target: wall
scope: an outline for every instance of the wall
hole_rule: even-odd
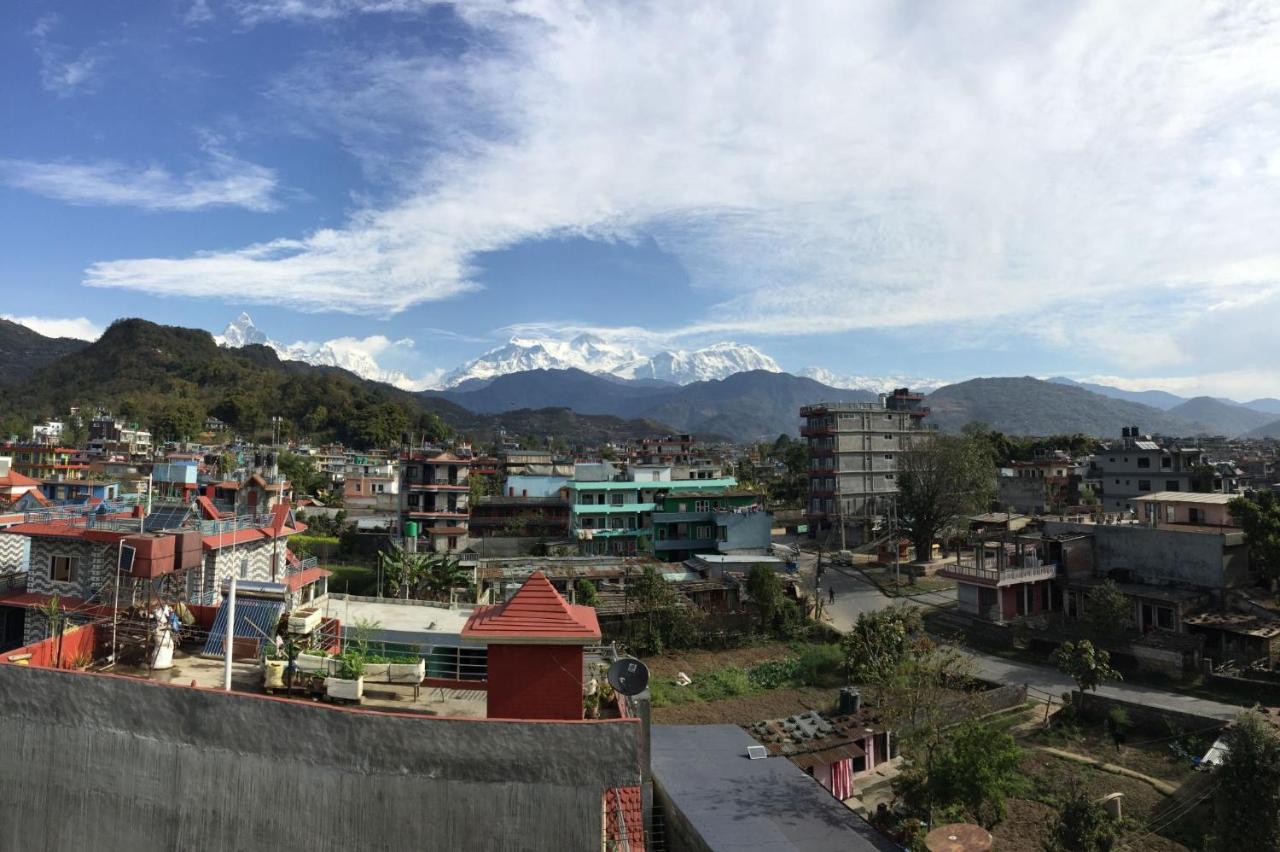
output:
[[[749,513],[719,512],[714,513],[714,524],[726,527],[726,540],[718,543],[717,548],[720,553],[754,553],[769,554],[771,549],[773,516],[769,512],[758,511]]]
[[[1163,584],[1183,583],[1210,589],[1219,589],[1239,585],[1247,578],[1247,563],[1234,557],[1227,563],[1228,539],[1234,552],[1234,538],[1222,534],[1164,529],[1153,529],[1136,525],[1101,525],[1046,521],[1044,533],[1083,532],[1092,534],[1094,539],[1095,568],[1100,577],[1115,569],[1129,569],[1136,581]]]
[[[997,499],[1002,510],[1007,510],[1027,514],[1042,512],[1047,503],[1046,491],[1043,479],[1036,478],[1000,476],[997,480]]]
[[[507,477],[504,486],[504,494],[508,496],[547,497],[558,497],[561,489],[567,485],[569,478],[564,476],[530,476],[516,475]]]
[[[583,714],[583,654],[580,645],[521,645],[489,644],[487,661],[489,689],[488,693],[487,714],[490,718],[581,719]]]
[[[29,545],[30,539],[26,536],[0,533],[0,574],[26,571],[29,564]]]
[[[641,725],[635,721],[544,723],[458,720],[344,710],[301,702],[158,685],[126,678],[0,665],[0,741],[22,746],[0,750],[0,775],[10,780],[0,818],[0,849],[48,852],[70,849],[122,852],[195,848],[207,852],[304,847],[310,852],[412,848],[426,850],[599,850],[604,787],[640,785]]]

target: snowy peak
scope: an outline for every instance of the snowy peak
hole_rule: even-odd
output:
[[[799,375],[812,379],[830,387],[846,389],[868,390],[880,393],[889,393],[897,388],[908,387],[915,391],[928,392],[936,389],[947,383],[938,379],[902,376],[880,376],[842,375],[826,369],[817,367],[806,367],[800,371]]]
[[[627,379],[653,379],[680,384],[723,378],[736,373],[753,370],[783,371],[773,359],[751,346],[727,342],[717,343],[702,349],[666,351],[647,357],[634,350],[612,344],[595,335],[581,334],[567,341],[551,339],[513,338],[505,345],[464,364],[444,379],[445,387],[453,387],[468,380],[486,380],[511,373],[539,369],[576,369],[595,374],[605,374]]]
[[[214,336],[216,342],[225,347],[236,348],[254,344],[269,346],[283,360],[298,361],[316,366],[325,366],[341,368],[365,379],[391,384],[404,390],[422,390],[430,383],[424,380],[414,380],[402,372],[381,368],[375,357],[376,352],[386,349],[390,342],[378,335],[362,339],[347,337],[320,342],[301,341],[288,344],[272,340],[256,326],[248,313],[244,312],[227,325],[221,335]]]

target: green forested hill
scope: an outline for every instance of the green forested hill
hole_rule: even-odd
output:
[[[0,388],[0,407],[6,432],[24,432],[26,424],[36,418],[62,415],[71,404],[90,411],[100,408],[150,426],[160,440],[196,434],[207,415],[214,415],[245,435],[258,435],[269,429],[271,416],[283,417],[289,434],[309,436],[317,440],[336,439],[355,446],[393,445],[407,432],[416,439],[440,437],[450,431],[485,440],[500,426],[521,434],[550,434],[568,441],[597,441],[665,427],[660,424],[624,421],[610,417],[587,417],[556,409],[492,416],[476,415],[447,400],[426,398],[383,384],[363,380],[344,370],[280,360],[273,350],[259,345],[236,349],[220,348],[207,331],[160,325],[140,319],[123,319],[112,324],[99,340],[44,365],[17,383]]]

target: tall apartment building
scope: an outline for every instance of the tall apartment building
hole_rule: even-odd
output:
[[[407,537],[415,528],[420,551],[428,549],[437,552],[457,551],[466,547],[469,533],[469,507],[471,450],[446,451],[435,447],[404,451],[401,457],[401,486],[400,490],[402,529]]]
[[[875,516],[884,514],[897,489],[898,457],[922,430],[922,421],[930,410],[922,404],[924,396],[901,387],[871,403],[847,402],[813,404],[801,407],[801,435],[808,440],[810,460],[809,500],[806,512],[811,534],[823,533],[845,524],[845,542],[858,543],[868,534]]]
[[[1215,485],[1215,472],[1205,466],[1205,457],[1202,448],[1181,446],[1174,443],[1162,444],[1151,437],[1141,435],[1137,426],[1123,427],[1120,442],[1114,442],[1091,457],[1085,478],[1096,490],[1103,512],[1128,512],[1133,498],[1157,492],[1210,492],[1221,489],[1221,484]]]

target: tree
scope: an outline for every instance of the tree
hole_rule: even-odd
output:
[[[919,608],[908,604],[898,604],[885,609],[861,613],[852,629],[842,637],[841,644],[847,672],[853,681],[859,683],[880,683],[897,669],[905,656],[912,648],[912,639],[924,630]]]
[[[320,470],[312,457],[282,451],[278,458],[278,468],[290,483],[296,495],[315,495],[327,490],[329,485],[328,477]]]
[[[462,567],[460,558],[446,553],[431,553],[427,558],[422,576],[422,582],[431,599],[447,601],[454,589],[462,588],[469,589],[472,585],[470,573]]]
[[[1231,850],[1280,850],[1280,737],[1272,726],[1256,711],[1246,711],[1238,716],[1225,735],[1227,750],[1222,765],[1213,772],[1216,783],[1214,833],[1211,847],[1224,852]]]
[[[1251,557],[1274,585],[1280,577],[1280,500],[1274,492],[1268,490],[1257,492],[1253,495],[1233,498],[1228,504],[1229,511],[1236,524],[1244,530]]]
[[[584,579],[579,579],[575,585],[577,601],[580,605],[589,606],[594,608],[600,606],[600,600],[595,586],[590,580]]]
[[[776,572],[768,565],[758,564],[751,566],[746,579],[746,588],[759,613],[761,629],[766,632],[771,629],[782,602],[782,584]]]
[[[378,553],[379,565],[388,581],[390,597],[398,597],[402,591],[407,599],[423,577],[427,569],[428,557],[424,554],[408,551],[400,543],[392,542],[390,550]]]
[[[964,516],[985,509],[994,497],[996,472],[986,440],[977,435],[925,435],[917,438],[910,449],[899,455],[898,490],[898,510],[900,529],[910,537],[915,547],[917,559],[929,559],[936,535]]]
[[[1088,639],[1075,642],[1068,641],[1061,644],[1053,653],[1052,659],[1061,671],[1073,679],[1082,695],[1087,691],[1096,691],[1101,684],[1109,680],[1122,680],[1122,675],[1110,666],[1110,655],[1104,650],[1096,649]]]
[[[1110,852],[1119,839],[1118,826],[1102,806],[1094,802],[1081,786],[1077,785],[1063,806],[1050,839],[1045,845],[1046,852]]]
[[[1133,603],[1119,588],[1115,582],[1109,579],[1088,594],[1084,617],[1089,629],[1102,636],[1116,636],[1132,628],[1133,622]]]
[[[1019,791],[1024,784],[1019,769],[1022,753],[1009,734],[976,720],[967,720],[954,729],[934,760],[925,782],[933,808],[960,807],[971,818],[988,827],[1003,818],[1005,797]]]

